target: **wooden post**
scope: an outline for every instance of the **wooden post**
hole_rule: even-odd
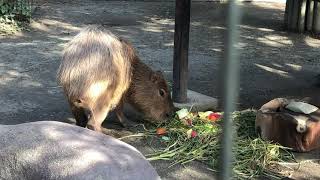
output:
[[[288,28],[288,18],[289,4],[290,0],[286,0],[285,12],[284,17],[284,24],[285,28]]]
[[[307,31],[311,31],[312,29],[313,18],[314,2],[313,0],[309,0],[307,1],[306,14],[306,29]]]
[[[313,19],[312,31],[315,33],[320,33],[320,2],[316,1],[314,3],[314,12],[313,10],[314,14]]]
[[[292,29],[292,23],[293,17],[292,19],[293,13],[293,6],[294,2],[293,1],[295,0],[287,0],[286,4],[287,8],[286,6],[287,12],[287,21],[286,26],[287,24],[287,28],[290,32]]]
[[[297,31],[298,29],[298,18],[299,0],[293,0],[292,14],[291,18],[289,15],[289,18],[293,19],[291,20],[290,29],[292,31]]]
[[[191,0],[176,0],[175,17],[175,23],[174,44],[174,48],[173,71],[173,102],[183,103],[187,102],[187,93],[188,71],[188,58],[189,38],[190,16]]]
[[[306,12],[306,2],[307,4],[306,0],[299,0],[298,15],[298,23],[297,21],[298,32],[302,33],[303,31],[304,33],[305,28],[305,24],[306,20],[305,22]]]

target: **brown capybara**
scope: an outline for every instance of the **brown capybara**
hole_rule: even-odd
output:
[[[71,107],[72,112],[75,117],[77,125],[98,131],[101,131],[101,124],[111,110],[115,110],[117,116],[120,122],[125,126],[127,125],[127,120],[122,111],[124,103],[129,103],[136,109],[145,115],[146,119],[155,122],[161,122],[169,118],[172,114],[174,108],[167,83],[160,71],[155,72],[140,60],[132,45],[128,42],[117,37],[109,31],[97,26],[89,26],[85,28],[68,43],[64,49],[63,56],[58,72],[58,79],[59,83],[62,87]]]

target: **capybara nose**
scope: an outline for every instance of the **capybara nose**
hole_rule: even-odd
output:
[[[173,111],[171,111],[165,114],[166,118],[172,118],[173,117],[175,112]]]

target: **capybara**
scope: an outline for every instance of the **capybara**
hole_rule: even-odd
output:
[[[123,113],[123,107],[124,103],[128,103],[145,115],[146,119],[153,122],[161,122],[167,120],[173,114],[174,108],[167,83],[164,78],[161,72],[157,71],[155,72],[140,60],[134,48],[129,42],[118,37],[111,32],[100,26],[89,26],[85,28],[68,43],[64,49],[63,56],[58,72],[58,79],[59,83],[62,87],[71,107],[72,112],[75,117],[77,125],[98,131],[101,131],[101,125],[104,120],[110,111],[114,110],[120,122],[125,126],[129,123]]]
[[[14,125],[0,125],[0,179],[3,180],[103,180],[139,180],[143,179],[152,180],[161,180],[156,171],[144,156],[135,148],[113,137],[75,126],[65,123],[54,121],[40,121],[38,122],[32,122]]]

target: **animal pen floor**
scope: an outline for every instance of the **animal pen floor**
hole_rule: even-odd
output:
[[[63,46],[83,26],[89,24],[101,24],[118,34],[130,40],[138,51],[142,60],[155,69],[164,71],[168,80],[172,80],[173,39],[174,25],[174,1],[95,1],[84,0],[68,1],[64,0],[52,1],[38,0],[36,5],[30,30],[10,37],[0,37],[0,124],[15,124],[32,121],[51,120],[74,123],[69,109],[60,87],[58,87],[55,78]],[[256,2],[242,5],[243,18],[240,27],[240,41],[237,46],[241,52],[240,89],[239,109],[258,108],[265,102],[273,98],[282,96],[293,97],[315,96],[320,89],[313,84],[316,80],[315,76],[319,73],[320,41],[307,35],[285,32],[283,26],[284,3],[260,3]],[[220,99],[218,94],[219,82],[219,65],[223,52],[223,35],[226,28],[224,22],[226,15],[226,7],[217,3],[203,2],[193,2],[191,13],[190,48],[189,53],[189,89]],[[167,169],[168,162],[153,162],[154,166],[162,177],[166,179],[212,179],[212,172],[208,171],[204,164],[197,162],[191,163],[185,167],[179,166]],[[294,173],[293,177],[319,179],[319,161],[307,161]],[[144,153],[151,149],[141,141],[130,142]],[[320,159],[319,151],[303,155],[302,159]],[[124,130],[119,130],[120,134],[131,133]]]

